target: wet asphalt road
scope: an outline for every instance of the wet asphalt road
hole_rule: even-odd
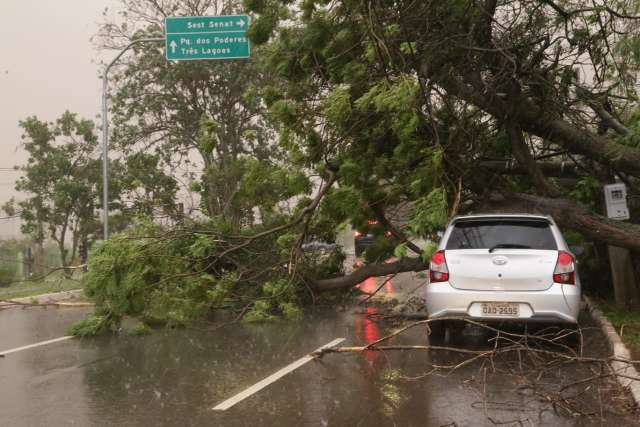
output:
[[[420,351],[353,354],[330,354],[297,370],[225,412],[212,411],[212,407],[338,336],[348,338],[344,345],[360,345],[378,339],[395,326],[353,311],[374,313],[376,308],[361,308],[338,312],[318,312],[298,324],[235,325],[217,330],[160,330],[143,337],[114,336],[83,340],[71,340],[0,357],[0,426],[437,426],[549,425],[566,426],[597,425],[631,426],[640,423],[639,414],[631,412],[629,397],[609,378],[570,388],[557,400],[559,387],[599,373],[591,364],[560,364],[534,373],[528,372],[532,361],[525,357],[507,356],[495,359],[493,363],[471,363],[453,372],[427,375],[431,364],[453,364],[463,360],[459,354]],[[32,308],[0,310],[0,351],[64,335],[64,329],[71,321],[83,317],[87,309]],[[459,345],[469,349],[487,348],[487,336],[479,329],[466,329]],[[595,330],[587,331],[587,355],[605,357],[604,338]],[[392,344],[426,344],[425,329],[417,328],[394,340]],[[413,288],[416,282],[405,277],[382,290],[393,297],[399,288]],[[378,287],[375,280],[362,286]]]

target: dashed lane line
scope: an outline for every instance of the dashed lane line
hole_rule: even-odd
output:
[[[0,351],[0,357],[3,357],[9,354],[38,347],[47,345],[67,340],[73,338],[73,336],[64,336],[57,338],[53,339],[32,344],[3,351]]]
[[[314,359],[313,355],[308,355],[303,357],[283,368],[259,382],[214,407],[213,410],[220,411],[224,411],[230,408],[236,404],[249,397],[293,371]],[[324,349],[333,347],[346,340],[344,338],[338,338],[317,349],[315,353]]]

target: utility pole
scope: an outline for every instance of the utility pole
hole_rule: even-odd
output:
[[[108,196],[108,146],[109,142],[108,127],[108,110],[107,106],[108,90],[108,75],[110,70],[128,49],[138,44],[153,42],[164,42],[165,38],[144,38],[133,41],[123,48],[119,53],[106,67],[103,74],[102,112],[103,154],[103,232],[104,240],[107,240],[109,235],[108,220],[109,211],[108,206],[109,199]]]
[[[608,245],[608,251],[616,305],[621,308],[635,308],[640,306],[640,293],[638,290],[634,268],[629,249]],[[609,218],[617,220],[627,220],[630,218],[627,203],[627,190],[625,184],[621,183],[615,183],[604,186],[606,214]]]

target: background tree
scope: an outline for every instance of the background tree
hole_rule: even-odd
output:
[[[25,149],[29,155],[28,163],[22,168],[24,175],[16,182],[16,190],[27,194],[27,198],[17,203],[23,223],[23,232],[33,237],[36,242],[42,242],[47,236],[55,241],[59,249],[61,265],[66,267],[74,260],[80,242],[86,242],[97,227],[96,210],[98,191],[97,183],[100,176],[100,164],[94,153],[97,146],[97,138],[94,132],[94,123],[88,120],[78,119],[76,115],[66,111],[55,123],[46,123],[35,117],[31,117],[19,123],[25,132],[23,139]],[[71,252],[67,248],[66,243],[71,242]]]
[[[201,194],[203,211],[209,216],[223,218],[238,227],[241,223],[252,220],[252,211],[239,200],[239,183],[247,168],[246,158],[250,158],[274,164],[281,159],[280,149],[272,143],[274,135],[266,121],[264,105],[255,92],[268,78],[259,65],[260,54],[255,49],[250,60],[169,62],[165,59],[164,46],[148,44],[135,49],[132,55],[125,58],[114,74],[111,103],[114,123],[114,143],[127,157],[138,152],[154,153],[161,166],[185,183],[183,189]],[[237,1],[207,0],[203,1],[179,0],[158,2],[149,0],[123,0],[115,22],[105,22],[95,40],[104,49],[119,49],[135,38],[148,37],[163,37],[164,17],[233,14],[240,10]]]
[[[97,239],[101,238],[101,224],[98,210],[101,206],[102,185],[102,169],[94,123],[67,111],[54,123],[44,122],[33,116],[19,123],[25,132],[23,139],[25,149],[29,155],[27,165],[23,166],[24,175],[16,183],[16,190],[24,193],[28,196],[20,202],[11,201],[3,208],[6,212],[19,215],[23,221],[22,230],[40,246],[49,237],[58,245],[61,266],[69,266],[80,254],[81,261],[85,263],[89,246]],[[175,195],[177,188],[176,181],[161,170],[156,156],[141,153],[126,159],[116,159],[110,163],[110,210],[116,217],[116,229],[122,229],[138,215],[155,215],[159,208],[165,216],[175,217]]]

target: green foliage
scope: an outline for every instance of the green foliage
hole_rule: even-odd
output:
[[[5,241],[0,241],[0,287],[8,286],[18,278],[19,254],[26,248],[26,243],[18,240],[7,240]]]
[[[138,322],[128,331],[127,332],[128,335],[133,336],[138,336],[147,335],[151,333],[151,330],[149,326],[143,322]]]
[[[571,192],[571,196],[580,202],[588,206],[593,206],[600,200],[602,192],[602,185],[597,179],[591,176],[587,176],[578,180],[573,191]]]
[[[631,112],[629,118],[625,121],[626,126],[629,131],[628,135],[625,135],[618,137],[617,142],[624,145],[635,147],[640,147],[640,110],[636,109]]]
[[[282,312],[285,319],[292,321],[299,321],[303,320],[304,314],[301,308],[297,305],[293,303],[289,302],[279,304],[279,307]]]
[[[446,192],[444,188],[440,187],[433,190],[426,196],[418,200],[415,205],[415,213],[409,224],[409,228],[417,235],[425,237],[431,236],[438,230],[444,228],[448,219],[448,205]]]
[[[603,312],[607,318],[621,335],[624,342],[631,347],[632,352],[636,354],[640,354],[640,313],[634,310],[629,310],[618,308],[613,302],[605,301],[598,301],[597,305]],[[621,331],[623,327],[624,329],[623,334]]]
[[[340,85],[333,90],[325,99],[323,102],[324,114],[327,120],[339,128],[345,125],[350,119],[352,105],[351,104],[351,97],[349,85]]]
[[[407,253],[407,246],[406,242],[399,245],[394,248],[394,256],[397,258],[401,258],[406,257]]]
[[[279,100],[274,103],[270,108],[270,112],[274,119],[280,122],[286,126],[291,126],[295,124],[297,119],[297,115],[296,106],[293,102],[286,100]]]
[[[362,204],[359,192],[354,188],[350,186],[340,186],[342,187],[332,189],[328,192],[323,201],[321,208],[321,214],[331,219],[334,224],[338,224],[345,221],[350,218],[356,213],[358,206]]]
[[[237,191],[246,172],[247,160],[276,164],[284,155],[275,142],[276,138],[268,117],[262,90],[271,77],[264,72],[260,48],[252,47],[252,59],[245,61],[198,61],[176,62],[166,61],[163,50],[148,46],[135,49],[135,54],[123,57],[113,75],[114,86],[111,101],[113,128],[112,144],[127,160],[134,154],[145,154],[153,169],[142,167],[136,170],[142,173],[149,171],[149,179],[143,182],[145,191],[145,203],[129,215],[149,215],[151,204],[148,198],[156,197],[154,208],[175,219],[180,218],[174,203],[178,182],[189,182],[188,191],[199,193],[202,212],[212,218],[222,218],[235,227],[254,222],[253,209],[256,205],[248,204],[246,198],[238,197]],[[197,16],[246,13],[241,0],[233,0],[222,3],[208,0],[204,2],[166,1],[159,7],[148,0],[121,0],[122,8],[127,11],[116,16],[115,22],[108,18],[101,28],[96,41],[109,50],[124,38],[131,39],[162,36],[165,13],[175,16]],[[254,40],[269,38],[277,15],[285,11],[269,1],[251,0],[245,6],[266,13],[253,21],[249,31]],[[170,181],[157,172],[170,169],[174,175]],[[129,204],[124,202],[114,208],[122,209]]]
[[[279,236],[277,240],[277,244],[280,249],[280,253],[282,256],[286,256],[291,253],[293,246],[297,240],[297,236],[289,232]]]
[[[85,337],[99,335],[107,332],[113,330],[114,326],[115,326],[108,315],[105,315],[96,313],[90,315],[84,319],[71,325],[67,329],[66,334],[81,337]]]
[[[275,318],[270,312],[272,308],[270,302],[263,300],[257,300],[251,308],[243,318],[243,321],[249,323],[258,323],[270,321],[274,320]]]
[[[214,306],[220,306],[226,302],[233,299],[233,292],[236,287],[238,276],[234,273],[228,273],[217,280],[213,275],[207,274],[203,274],[201,277],[204,282],[208,282],[212,285],[216,284],[213,289],[207,291],[207,299]]]
[[[284,167],[265,161],[260,161],[253,159],[245,159],[242,168],[244,172],[240,182],[240,188],[236,197],[238,205],[246,209],[250,209],[254,207],[259,207],[263,215],[271,213],[279,202],[297,196],[310,193],[311,189],[311,183],[304,173],[296,168]]]
[[[92,156],[97,146],[97,138],[92,121],[81,119],[67,111],[54,123],[46,123],[35,117],[30,117],[19,123],[24,131],[23,140],[25,149],[29,156],[28,163],[22,169],[25,173],[16,183],[16,190],[27,194],[27,198],[17,204],[21,213],[23,233],[30,235],[37,242],[42,242],[46,237],[50,237],[59,244],[61,263],[66,266],[75,253],[69,254],[64,246],[70,233],[75,249],[79,241],[87,241],[91,233],[98,229],[96,210],[99,198],[98,187],[100,172],[100,162]]]
[[[390,85],[387,81],[383,81],[374,86],[355,102],[355,106],[361,111],[365,111],[372,109],[379,113],[392,114],[388,122],[400,141],[406,141],[414,137],[420,122],[420,118],[416,107],[419,91],[419,87],[414,78],[407,76],[400,76],[396,82]]]
[[[298,302],[296,302],[294,288],[291,282],[284,280],[273,280],[265,283],[262,287],[262,294],[261,299],[257,300],[243,319],[243,321],[250,323],[256,323],[275,320],[277,315],[282,315],[286,320],[297,321],[301,320],[304,316],[303,312]]]
[[[10,265],[4,265],[0,267],[0,287],[8,286],[10,284],[15,280],[16,274],[16,269]]]
[[[244,315],[243,320],[250,322],[268,321],[282,317],[293,320],[300,319],[307,289],[298,276],[290,276],[283,266],[290,262],[291,248],[297,236],[290,232],[273,233],[260,239],[247,240],[248,237],[265,231],[264,226],[243,230],[242,234],[231,237],[225,233],[229,228],[225,221],[211,221],[182,226],[179,230],[166,229],[146,220],[141,220],[124,232],[118,233],[96,247],[89,262],[89,270],[83,280],[86,294],[96,302],[96,313],[74,326],[70,331],[81,336],[118,330],[121,320],[126,316],[138,317],[143,323],[180,326],[205,317],[213,310],[227,309]],[[345,255],[340,252],[333,251],[326,253],[308,253],[297,267],[304,277],[323,277],[340,272]],[[253,257],[247,262],[247,254],[261,254]]]
[[[373,244],[367,248],[364,254],[365,260],[369,263],[383,262],[392,256],[394,252],[395,247],[393,243],[390,239],[383,235],[377,236]]]
[[[437,250],[438,245],[433,242],[429,242],[422,249],[422,253],[421,258],[426,264],[430,259],[431,257]]]

